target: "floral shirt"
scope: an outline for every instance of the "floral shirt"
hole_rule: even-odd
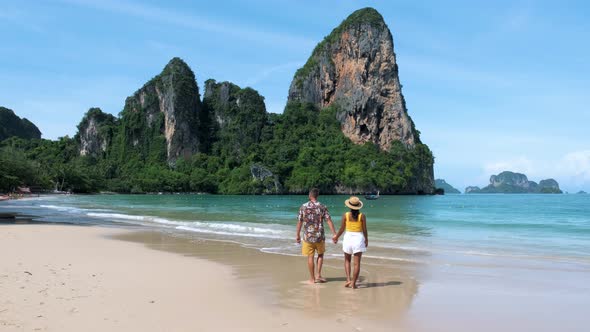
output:
[[[326,206],[316,201],[316,202],[309,201],[300,207],[299,212],[298,221],[303,223],[303,241],[310,243],[317,243],[325,241],[325,238],[323,221],[331,218]]]

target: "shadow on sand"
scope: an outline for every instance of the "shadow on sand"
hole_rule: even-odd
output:
[[[364,282],[366,278],[362,276],[359,276],[358,281],[359,282],[358,287],[361,288],[385,287],[388,286],[397,286],[403,284],[401,283],[403,282],[399,281],[377,282],[363,283]],[[326,283],[333,282],[345,282],[347,278],[343,277],[333,277],[331,278],[326,278]]]

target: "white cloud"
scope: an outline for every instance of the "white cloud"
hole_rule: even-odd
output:
[[[64,2],[79,6],[127,15],[155,22],[179,26],[184,28],[228,35],[269,45],[281,45],[292,48],[299,48],[304,47],[311,48],[316,42],[307,38],[286,33],[274,32],[264,30],[241,24],[230,23],[226,21],[214,20],[192,14],[172,10],[162,7],[128,1],[92,0],[61,0]]]
[[[562,172],[566,174],[579,181],[586,182],[590,182],[590,150],[583,150],[581,151],[577,151],[566,154],[562,159],[560,167]]]
[[[497,174],[503,171],[510,171],[522,173],[529,175],[535,173],[532,161],[525,157],[523,156],[517,158],[509,160],[494,162],[486,164],[483,166],[484,171],[488,176],[493,174]]]

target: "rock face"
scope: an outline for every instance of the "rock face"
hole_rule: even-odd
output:
[[[307,62],[295,74],[289,90],[288,101],[312,104],[321,111],[327,108],[334,108],[342,131],[353,143],[360,144],[372,142],[382,150],[389,151],[398,147],[397,142],[407,149],[413,149],[420,145],[430,154],[430,150],[422,143],[412,120],[408,114],[399,78],[392,36],[381,15],[374,8],[365,8],[356,11],[347,18],[316,46]],[[416,180],[404,187],[403,193],[433,194],[434,190],[434,176],[432,162],[414,173]]]
[[[504,185],[519,186],[517,187],[528,188],[529,186],[529,181],[526,175],[520,173],[516,173],[505,171],[497,175],[492,175],[490,178],[490,185],[497,187]]]
[[[340,110],[338,117],[341,123],[343,133],[355,143],[373,142],[385,151],[390,149],[392,141],[397,140],[410,147],[420,142],[419,134],[414,128],[414,124],[408,115],[398,76],[398,68],[394,51],[392,36],[382,17],[374,8],[364,8],[353,13],[316,47],[304,67],[297,71],[289,89],[288,101],[298,101],[314,103],[319,109],[335,104]]]
[[[262,130],[267,121],[267,116],[264,99],[256,90],[249,88],[242,88],[229,82],[218,83],[211,79],[205,82],[205,89],[203,101],[204,109],[202,113],[201,122],[208,132],[202,141],[212,143],[220,139],[225,147],[231,147],[230,151],[224,152],[234,155],[239,159],[247,148],[260,142]]]
[[[282,192],[282,187],[277,176],[272,173],[269,169],[261,165],[257,164],[253,164],[250,168],[251,173],[253,178],[258,181],[264,186],[263,193],[268,194],[277,194]]]
[[[453,187],[453,186],[449,184],[443,179],[436,179],[435,182],[435,187],[438,188],[443,189],[445,194],[460,194],[461,192],[457,189]]]
[[[112,142],[115,132],[117,124],[118,126],[117,120],[113,115],[105,113],[99,108],[91,108],[85,115],[78,126],[78,133],[76,137],[79,144],[79,154],[83,156],[90,156],[95,157],[104,156]]]
[[[147,147],[148,150],[159,149],[159,146],[152,146],[153,140],[157,135],[162,135],[165,141],[166,160],[172,165],[180,157],[187,157],[199,151],[198,131],[199,127],[199,117],[202,107],[199,97],[199,93],[194,74],[185,62],[178,58],[173,58],[159,75],[152,79],[132,96],[127,98],[121,119],[124,127],[126,144],[132,147]]]
[[[529,181],[525,174],[505,171],[497,175],[492,175],[490,178],[490,184],[480,190],[478,187],[469,187],[466,189],[466,193],[562,193],[557,182],[553,179],[541,180],[539,184],[533,181]],[[468,188],[472,188],[468,192]]]
[[[18,117],[12,110],[4,107],[0,107],[0,141],[13,136],[19,137],[27,139],[41,139],[41,133],[39,129],[31,122],[27,119]]]
[[[477,193],[481,191],[481,189],[479,187],[475,186],[469,186],[465,188],[465,192],[466,194],[471,193]]]

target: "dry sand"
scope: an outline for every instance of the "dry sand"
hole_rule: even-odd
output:
[[[377,304],[385,300],[387,310],[403,312],[407,307],[407,302],[388,299],[383,294],[384,290],[403,293],[401,282],[365,284],[375,290],[363,292],[342,288],[340,279],[332,277],[331,282],[321,285],[304,285],[299,282],[306,279],[303,261],[290,257],[262,254],[230,244],[206,242],[196,243],[187,239],[176,239],[159,232],[137,232],[129,230],[110,228],[37,224],[33,225],[0,225],[0,331],[7,331],[272,331],[276,330],[293,331],[314,330],[333,331],[390,331],[399,329],[397,315],[384,317],[382,308],[359,315],[353,310],[355,302],[361,307],[366,300]],[[230,265],[195,256],[196,251],[210,258],[223,257],[230,260]],[[112,237],[147,243],[151,247],[166,249],[171,252],[148,249],[144,244],[116,240]],[[340,311],[336,302],[343,301],[347,310]],[[333,274],[328,266],[326,276]],[[261,260],[260,256],[266,256],[269,260]],[[265,266],[277,273],[269,273]]]

